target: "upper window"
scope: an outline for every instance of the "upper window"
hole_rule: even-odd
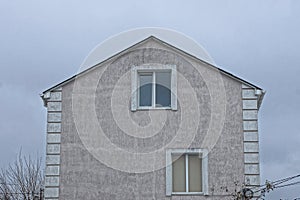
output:
[[[131,106],[132,110],[141,109],[170,109],[177,110],[176,95],[176,73],[175,66],[150,65],[145,65],[147,66],[134,67],[132,71],[132,104]]]
[[[138,72],[138,79],[139,77],[138,84],[138,106],[141,107],[162,107],[171,108],[171,71],[155,71],[151,72]]]
[[[207,154],[205,150],[197,149],[178,149],[176,150],[171,150],[167,151],[166,184],[167,182],[166,192],[168,196],[173,195],[207,195]]]

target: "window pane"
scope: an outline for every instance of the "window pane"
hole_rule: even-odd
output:
[[[189,192],[202,192],[202,161],[200,157],[199,159],[199,155],[189,155],[188,158],[188,170],[189,176]]]
[[[173,188],[173,192],[186,192],[186,188],[185,169],[185,155],[183,155],[178,158],[178,156],[172,156],[172,162],[173,160],[172,167],[172,172]]]
[[[140,74],[139,77],[139,106],[152,106],[152,74]]]
[[[155,77],[156,75],[156,100],[156,107],[171,107],[171,73],[169,72],[156,72]]]

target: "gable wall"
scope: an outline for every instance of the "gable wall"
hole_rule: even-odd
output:
[[[244,166],[244,162],[248,157],[247,149],[249,134],[245,129],[245,111],[243,121],[243,104],[245,110],[245,96],[242,101],[242,84],[201,63],[191,59],[155,42],[148,42],[142,46],[134,49],[117,58],[110,61],[63,86],[62,91],[62,109],[60,158],[59,195],[60,199],[118,199],[171,199],[164,194],[166,185],[164,163],[165,153],[156,155],[153,166],[154,170],[141,173],[133,173],[130,169],[142,163],[123,162],[122,158],[128,156],[125,154],[120,157],[111,148],[104,154],[102,148],[109,140],[114,146],[127,152],[142,152],[146,154],[162,148],[164,152],[168,144],[175,138],[179,140],[184,138],[177,137],[179,131],[193,132],[188,129],[198,123],[194,132],[194,137],[189,144],[188,148],[209,148],[208,162],[209,192],[210,197],[197,196],[193,199],[209,199],[213,196],[229,194],[223,188],[227,187],[230,192],[234,191],[236,181],[240,186],[244,181],[246,171],[256,166]],[[132,66],[142,65],[148,63],[171,64],[177,65],[178,75],[178,111],[164,110],[148,112],[144,111],[130,112],[130,97],[131,83],[130,70]],[[155,132],[151,137],[141,138],[137,137],[138,131],[130,126],[126,128],[129,119],[139,127],[147,127],[151,122],[151,116],[160,117],[163,122],[163,126],[159,123],[151,127]],[[173,196],[172,199],[188,199],[191,197]],[[144,169],[148,169],[149,165],[146,160]],[[120,163],[113,163],[113,160],[120,159]],[[192,115],[196,109],[199,115]],[[177,148],[186,148],[178,144]],[[195,99],[198,106],[194,107]],[[101,132],[105,137],[99,137]],[[212,133],[212,138],[206,135]]]

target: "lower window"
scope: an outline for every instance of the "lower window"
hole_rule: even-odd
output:
[[[166,179],[167,185],[167,190],[166,192],[168,196],[173,195],[188,195],[192,194],[197,195],[207,195],[207,154],[205,150],[201,149],[176,149],[167,151],[167,166],[166,170],[167,180]]]
[[[179,157],[175,155],[172,155],[172,180],[173,192],[202,192],[202,159],[201,159],[199,154],[186,154]]]

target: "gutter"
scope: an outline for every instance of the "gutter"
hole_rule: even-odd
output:
[[[41,97],[43,101],[44,107],[47,107],[47,103],[51,96],[50,97],[50,92],[46,92],[41,94],[40,93],[40,97]]]

